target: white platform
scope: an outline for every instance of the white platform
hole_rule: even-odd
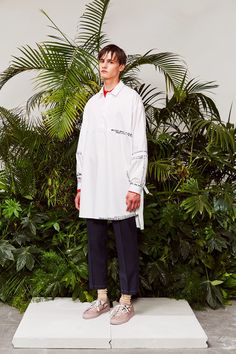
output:
[[[86,320],[82,319],[82,313],[89,303],[80,303],[78,300],[74,301],[70,298],[56,298],[52,300],[38,302],[32,301],[28,307],[14,336],[12,342],[15,348],[207,348],[207,337],[189,305],[185,300],[178,300],[163,298],[140,298],[134,304],[136,314],[130,321],[122,325],[112,326],[109,322],[109,313],[104,314],[97,318],[92,320]]]
[[[135,308],[136,315],[128,322],[121,326],[113,326],[111,332],[112,348],[207,348],[207,337],[188,303],[184,300],[178,300],[163,298],[142,298],[137,301]]]
[[[82,314],[89,303],[82,303],[78,301],[74,301],[70,298],[56,298],[53,300],[38,302],[31,302],[28,307],[13,338],[13,346],[19,348],[105,348],[110,348],[110,335],[109,312],[91,321],[82,319]]]

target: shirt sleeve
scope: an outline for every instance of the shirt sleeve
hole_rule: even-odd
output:
[[[76,166],[77,186],[77,190],[80,189],[81,189],[82,178],[83,172],[83,157],[85,145],[86,138],[87,132],[88,121],[88,117],[86,107],[85,107],[83,115],[83,118],[80,130],[80,133],[77,147],[76,156]]]
[[[147,141],[146,132],[146,119],[144,107],[140,96],[138,94],[135,101],[135,105],[133,113],[133,121],[132,144],[132,153],[130,166],[128,171],[129,183],[130,181],[129,191],[134,192],[141,194],[142,189],[145,185],[147,168],[148,160]]]

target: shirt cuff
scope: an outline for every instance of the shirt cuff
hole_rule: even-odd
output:
[[[129,189],[130,192],[135,192],[133,193],[141,194],[142,188],[144,187],[140,186],[139,186],[135,184],[130,184]]]
[[[134,192],[129,190],[128,192],[135,194],[140,195],[140,193]]]

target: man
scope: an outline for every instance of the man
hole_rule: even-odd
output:
[[[115,235],[118,258],[121,295],[119,303],[111,313],[111,324],[121,324],[127,322],[134,314],[134,309],[130,297],[138,292],[138,256],[137,227],[143,230],[143,189],[148,192],[145,186],[147,163],[147,146],[145,113],[141,98],[137,92],[125,85],[120,79],[120,74],[124,70],[126,62],[126,56],[123,50],[115,45],[111,44],[103,48],[98,55],[100,75],[104,84],[102,89],[88,101],[85,107],[76,156],[77,160],[77,194],[75,198],[75,206],[80,212],[79,216],[87,219],[88,242],[89,278],[90,288],[97,289],[98,297],[83,314],[83,318],[88,319],[94,318],[110,310],[110,305],[107,295],[107,253],[106,244],[108,219],[112,223]]]

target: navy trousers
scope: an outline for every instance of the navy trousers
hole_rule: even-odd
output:
[[[120,220],[112,220],[112,224],[115,236],[118,259],[120,284],[121,293],[126,294],[135,295],[138,291],[138,244],[137,229],[134,216],[129,218]],[[88,253],[89,275],[89,285],[91,289],[102,289],[107,288],[107,234],[108,224],[107,220],[93,219],[86,219],[87,223],[88,239]]]

